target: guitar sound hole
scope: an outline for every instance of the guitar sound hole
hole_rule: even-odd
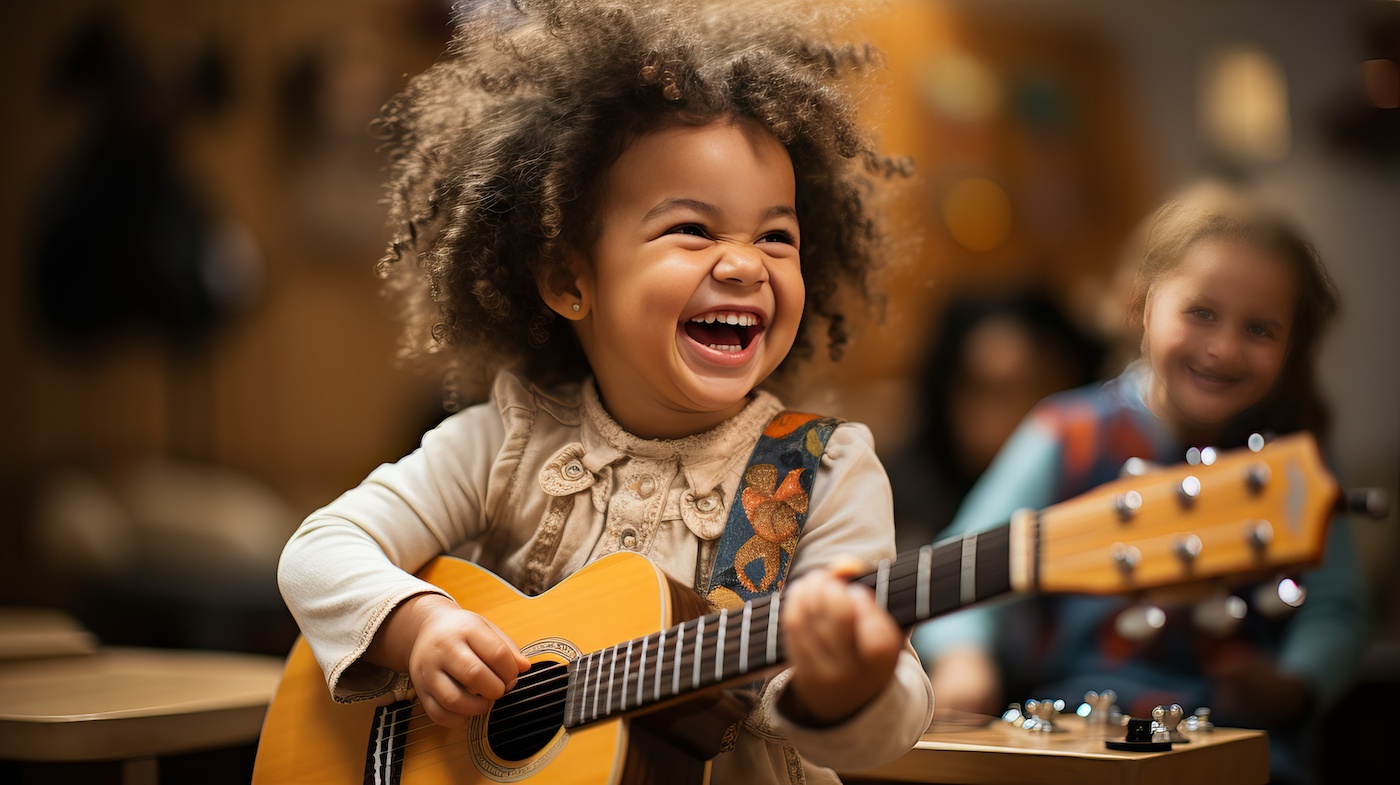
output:
[[[511,762],[522,761],[539,752],[553,739],[563,724],[567,681],[567,669],[564,663],[536,662],[522,675],[515,688],[493,704],[486,722],[486,742],[491,751],[500,759]]]

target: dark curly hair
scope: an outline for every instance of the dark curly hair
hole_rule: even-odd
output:
[[[597,235],[593,218],[605,173],[633,138],[661,128],[744,118],[765,128],[787,148],[796,173],[796,207],[803,234],[801,260],[806,292],[805,312],[826,321],[828,352],[838,359],[847,335],[840,293],[847,283],[868,303],[875,303],[868,276],[880,256],[872,190],[876,180],[909,173],[909,162],[881,155],[858,123],[852,78],[878,65],[878,52],[868,45],[838,42],[853,4],[781,0],[474,0],[457,9],[455,34],[444,56],[386,105],[377,124],[390,158],[389,217],[392,239],[376,270],[403,303],[406,321],[400,356],[408,360],[445,360],[448,409],[482,393],[498,368],[512,364],[538,384],[581,379],[590,369],[572,330],[543,303],[536,282],[566,278],[566,248],[586,248]],[[811,321],[805,318],[777,376],[814,352]]]

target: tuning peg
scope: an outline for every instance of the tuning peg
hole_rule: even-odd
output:
[[[1218,451],[1213,447],[1208,447],[1203,448],[1191,447],[1186,452],[1186,462],[1191,466],[1203,465],[1208,466],[1213,465],[1218,456]]]
[[[1156,634],[1166,623],[1166,613],[1162,608],[1145,601],[1139,601],[1120,612],[1115,620],[1115,628],[1119,635],[1133,641],[1144,641]]]
[[[1293,578],[1285,576],[1275,582],[1262,584],[1255,590],[1253,606],[1261,613],[1270,618],[1280,619],[1296,611],[1306,600],[1306,589]]]
[[[1256,453],[1262,451],[1266,445],[1275,439],[1276,435],[1271,432],[1255,433],[1251,434],[1247,440],[1248,449]]]
[[[1185,731],[1190,732],[1210,732],[1214,730],[1214,725],[1211,720],[1211,711],[1209,707],[1198,707],[1192,715],[1187,717],[1181,724]]]
[[[1116,700],[1116,692],[1110,689],[1102,692],[1090,691],[1086,692],[1083,701],[1076,711],[1077,715],[1085,719],[1087,725],[1101,725],[1106,726],[1111,724],[1112,715],[1117,711]]]
[[[1169,706],[1157,705],[1152,711],[1153,726],[1153,741],[1170,741],[1176,743],[1184,743],[1189,741],[1181,732],[1178,727],[1184,718],[1184,710],[1180,704],[1173,704]]]
[[[1025,703],[1025,710],[1026,716],[1021,726],[1024,730],[1038,732],[1053,732],[1058,730],[1053,721],[1054,717],[1064,709],[1065,703],[1062,699],[1046,700],[1028,699]]]
[[[1123,464],[1120,470],[1120,477],[1135,477],[1144,475],[1156,469],[1160,468],[1160,465],[1146,460],[1139,457],[1130,457]]]
[[[1217,638],[1223,638],[1232,633],[1247,613],[1247,603],[1241,598],[1221,589],[1213,592],[1210,596],[1196,604],[1192,609],[1192,619],[1196,628]]]
[[[1022,711],[1021,703],[1012,702],[1008,707],[1001,715],[1002,720],[1018,727],[1021,727],[1026,719],[1026,715]]]
[[[1360,514],[1375,520],[1385,519],[1389,514],[1389,497],[1383,489],[1371,487],[1351,489],[1339,496],[1337,503],[1337,511],[1355,513]]]

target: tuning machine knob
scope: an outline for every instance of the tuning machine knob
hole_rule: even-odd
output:
[[[1216,638],[1224,638],[1234,631],[1247,614],[1247,604],[1245,600],[1222,589],[1218,589],[1209,596],[1196,604],[1192,609],[1192,621],[1196,628]]]
[[[1390,508],[1388,496],[1383,489],[1371,487],[1350,489],[1338,497],[1337,506],[1339,511],[1360,514],[1374,520],[1380,520],[1388,517]]]
[[[1186,743],[1190,740],[1182,733],[1179,727],[1185,717],[1184,710],[1180,704],[1173,704],[1169,705],[1157,705],[1152,711],[1153,741],[1169,741],[1175,743]]]
[[[1060,730],[1053,721],[1055,716],[1062,712],[1065,707],[1065,702],[1060,699],[1048,700],[1028,699],[1025,703],[1025,717],[1020,726],[1025,730],[1035,732],[1054,732]]]
[[[1185,718],[1179,727],[1183,728],[1185,732],[1212,732],[1215,727],[1211,720],[1211,711],[1209,707],[1198,707],[1193,714]]]
[[[1292,614],[1305,602],[1307,592],[1305,588],[1290,576],[1280,576],[1276,581],[1263,583],[1254,591],[1253,606],[1262,614],[1271,619],[1280,619]]]
[[[1119,613],[1114,622],[1116,632],[1125,639],[1139,642],[1147,640],[1157,633],[1166,624],[1167,614],[1162,608],[1145,600],[1140,600]]]
[[[1116,725],[1121,714],[1116,704],[1117,696],[1115,691],[1110,689],[1099,692],[1090,690],[1085,693],[1083,700],[1075,713],[1085,720],[1086,725],[1093,726],[1103,726]]]

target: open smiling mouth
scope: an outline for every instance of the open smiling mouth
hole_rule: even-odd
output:
[[[729,313],[727,314],[707,314],[693,318],[684,325],[685,332],[694,341],[715,350],[725,352],[740,352],[747,348],[764,329],[755,315],[747,313]]]

